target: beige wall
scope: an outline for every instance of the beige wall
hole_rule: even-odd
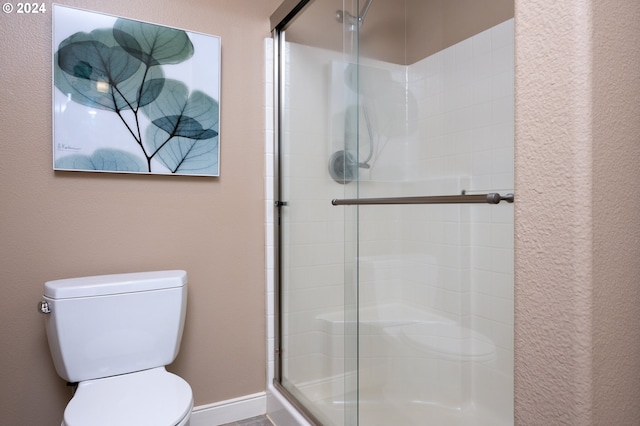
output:
[[[43,319],[35,310],[46,280],[83,275],[176,268],[187,269],[190,281],[188,314],[182,349],[171,370],[186,378],[194,390],[196,406],[262,391],[265,387],[264,210],[263,180],[264,170],[264,59],[263,39],[269,35],[269,16],[280,0],[189,0],[185,1],[101,0],[68,1],[60,3],[220,36],[222,40],[221,171],[220,178],[164,177],[58,172],[52,172],[51,113],[51,3],[45,15],[19,16],[15,14],[0,16],[1,57],[0,120],[2,124],[0,164],[0,374],[0,425],[58,425],[71,392],[54,372],[44,334]]]
[[[516,425],[640,425],[640,270],[640,200],[636,195],[640,174],[640,66],[640,3],[612,1],[559,2],[552,0],[516,0],[516,188],[515,397]]]
[[[406,0],[407,39],[405,64],[410,64],[462,41],[509,19],[514,17],[514,0],[433,0],[429,1],[419,0]]]
[[[55,173],[51,169],[51,125],[50,16],[0,15],[1,65],[0,109],[2,154],[0,158],[0,364],[0,423],[16,425],[56,425],[70,395],[50,363],[42,322],[35,310],[45,280],[78,275],[183,267],[190,273],[190,303],[183,349],[172,369],[192,383],[198,405],[264,390],[263,168],[262,39],[268,35],[268,17],[280,0],[258,1],[193,0],[181,2],[110,1],[88,0],[62,3],[222,36],[222,176],[218,179]],[[640,179],[640,129],[639,6],[633,2],[595,1],[570,3],[547,0],[516,0],[516,376],[516,423],[523,425],[574,424],[640,424],[640,302],[638,279],[640,275],[640,203],[633,191]]]

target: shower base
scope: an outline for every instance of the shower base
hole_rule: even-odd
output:
[[[323,423],[339,425],[345,424],[345,412],[355,413],[355,401],[358,401],[358,424],[369,426],[386,425],[421,426],[427,424],[447,426],[507,426],[513,424],[512,411],[504,407],[499,396],[510,388],[511,379],[495,371],[496,349],[492,341],[485,336],[462,326],[457,322],[436,313],[397,303],[362,308],[358,311],[359,337],[359,350],[358,376],[341,374],[326,379],[300,386],[300,390],[311,400],[315,411],[322,413]],[[328,335],[339,335],[345,331],[344,312],[331,312],[317,316]],[[350,394],[344,393],[345,382],[352,385]],[[341,359],[335,359],[337,367],[343,364]],[[358,395],[355,394],[354,384],[358,383]],[[353,423],[353,415],[350,416],[347,424]]]
[[[426,402],[414,401],[399,401],[379,399],[372,396],[372,399],[361,400],[359,404],[358,424],[369,426],[385,426],[392,425],[415,426],[423,426],[427,424],[446,426],[504,426],[513,425],[513,422],[502,419],[484,407],[471,405],[456,409]],[[344,404],[328,399],[323,401],[317,401],[317,406],[333,424],[338,425],[344,424]],[[385,398],[382,394],[379,398]]]

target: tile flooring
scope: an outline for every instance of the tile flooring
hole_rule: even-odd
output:
[[[259,416],[246,419],[226,424],[220,426],[273,426],[273,424],[266,415],[261,415],[263,416]]]

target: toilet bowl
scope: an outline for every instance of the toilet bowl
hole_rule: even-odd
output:
[[[109,275],[58,280],[46,282],[44,296],[38,307],[45,315],[45,328],[54,365],[59,376],[68,382],[77,384],[76,390],[64,412],[62,426],[188,426],[193,406],[192,390],[185,380],[166,370],[165,366],[173,362],[178,353],[183,331],[186,310],[187,280],[186,272],[178,270]]]
[[[181,426],[188,425],[193,404],[192,391],[187,382],[175,375],[166,371],[164,366],[140,372],[81,382],[65,410],[62,426],[111,426],[118,425]]]

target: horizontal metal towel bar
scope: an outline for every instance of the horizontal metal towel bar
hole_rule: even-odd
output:
[[[380,198],[344,199],[333,199],[331,203],[335,206],[344,205],[378,205],[401,204],[461,204],[476,203],[497,204],[503,201],[510,203],[514,203],[514,194],[510,194],[502,195],[498,193],[488,193],[486,194],[463,195],[427,196]]]

